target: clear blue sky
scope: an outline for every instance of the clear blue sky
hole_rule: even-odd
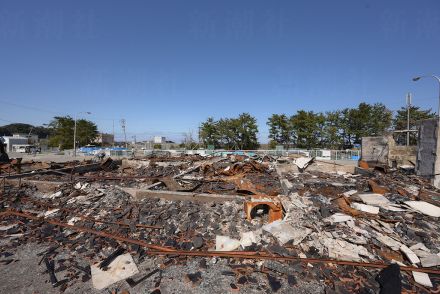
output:
[[[249,112],[258,118],[261,141],[266,141],[267,134],[266,119],[273,113],[293,114],[300,109],[323,111],[355,106],[360,102],[382,102],[394,110],[405,104],[405,94],[412,91],[414,104],[437,110],[438,88],[434,80],[410,81],[417,74],[440,74],[440,0],[368,1],[364,0],[302,1],[217,0],[95,1],[1,1],[0,7],[0,125],[10,122],[47,123],[53,115],[74,114],[81,111],[91,111],[89,118],[97,123],[101,131],[111,132],[114,117],[116,133],[121,133],[119,119],[126,118],[129,136],[136,134],[141,140],[158,133],[177,139],[180,134],[191,129],[197,134],[197,125],[211,115],[216,118],[235,116],[242,112]]]

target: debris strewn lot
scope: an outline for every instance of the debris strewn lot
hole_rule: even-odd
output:
[[[335,166],[327,172],[319,161],[261,156],[229,155],[228,157],[170,156],[131,160],[60,164],[40,163],[29,164],[24,171],[17,168],[1,173],[1,208],[0,230],[1,240],[0,293],[71,293],[80,291],[90,293],[257,293],[266,292],[289,293],[388,293],[427,293],[440,291],[440,249],[439,228],[440,192],[422,178],[392,170],[357,169],[357,173]]]

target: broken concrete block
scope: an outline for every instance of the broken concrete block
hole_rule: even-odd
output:
[[[415,282],[419,284],[427,287],[431,287],[432,288],[433,286],[428,274],[426,273],[418,272],[414,272],[414,271],[412,272]]]
[[[281,245],[282,245],[292,240],[294,245],[298,245],[306,236],[312,232],[312,230],[308,228],[294,228],[288,223],[279,219],[278,221],[273,222],[262,227],[263,230],[268,232],[278,239]]]
[[[351,207],[358,210],[373,214],[378,214],[379,212],[379,207],[358,203],[353,202],[352,204],[351,202]]]
[[[428,215],[434,217],[440,217],[440,207],[438,207],[429,203],[422,201],[406,201],[405,204],[417,211],[423,214]]]
[[[415,264],[420,263],[420,260],[414,252],[409,248],[405,245],[402,245],[400,248],[400,249],[405,255],[412,264]]]
[[[128,252],[115,258],[108,266],[106,271],[99,268],[99,264],[91,265],[91,272],[93,285],[96,289],[100,290],[105,288],[116,282],[126,279],[140,272],[139,271],[132,257]]]
[[[232,251],[240,247],[240,241],[235,239],[230,238],[229,236],[225,236],[217,235],[216,238],[216,251]]]
[[[436,254],[430,254],[425,257],[421,258],[421,263],[423,267],[428,267],[439,266],[440,264],[440,256],[439,256]]]
[[[350,216],[342,213],[336,213],[322,220],[325,222],[336,223],[349,221],[354,219]]]

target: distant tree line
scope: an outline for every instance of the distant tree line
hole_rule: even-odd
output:
[[[29,124],[19,123],[14,123],[6,125],[0,127],[0,135],[3,136],[11,136],[14,134],[25,134],[38,135],[39,138],[48,138],[51,134],[51,129],[47,128],[43,126],[34,126]]]
[[[69,116],[62,117],[57,115],[46,127],[42,126],[33,126],[29,124],[16,123],[7,125],[0,127],[0,136],[11,136],[17,133],[29,135],[38,135],[39,138],[49,138],[49,146],[53,147],[57,147],[63,150],[73,148],[74,136],[74,119]],[[98,135],[98,132],[96,124],[88,120],[82,119],[77,119],[77,132],[76,137],[78,146],[83,146],[94,142]]]
[[[361,143],[361,138],[365,136],[381,136],[393,130],[405,130],[407,126],[407,109],[403,106],[393,118],[392,112],[383,103],[370,104],[361,102],[358,107],[318,113],[311,111],[299,110],[294,114],[289,116],[285,114],[272,114],[267,121],[269,129],[270,149],[282,144],[285,148],[319,148],[342,149],[349,148]],[[248,113],[243,113],[235,118],[223,118],[216,120],[211,117],[201,124],[199,131],[199,135],[201,146],[194,141],[192,133],[185,134],[182,146],[188,149],[194,149],[200,147],[206,147],[222,148],[232,150],[250,150],[259,148],[257,119]],[[57,116],[45,127],[19,123],[11,124],[0,127],[0,136],[10,136],[15,133],[36,134],[41,138],[49,138],[49,146],[65,149],[73,148],[74,119],[69,116]],[[83,146],[94,142],[98,135],[97,125],[90,120],[80,119],[77,122],[77,146]],[[416,129],[418,121],[435,117],[431,109],[423,110],[416,106],[410,106],[410,129]],[[406,144],[406,133],[395,133],[394,137],[398,144]],[[412,132],[410,136],[410,144],[416,144],[416,133]]]
[[[202,144],[206,147],[212,146],[215,148],[220,148],[240,150],[246,149],[250,150],[259,148],[259,144],[257,138],[258,130],[257,121],[254,117],[247,113],[242,113],[236,118],[223,118],[219,120],[215,120],[211,117],[201,124],[199,136]]]
[[[351,148],[355,145],[360,144],[363,136],[379,136],[389,133],[393,130],[403,130],[407,128],[407,109],[403,106],[394,117],[391,110],[381,103],[370,104],[362,102],[355,108],[347,108],[340,110],[324,112],[317,112],[301,110],[290,116],[283,114],[272,114],[267,121],[269,129],[270,149],[280,144],[286,148],[304,148],[308,149],[317,148],[342,149]],[[237,118],[224,118],[217,120],[211,117],[201,124],[199,136],[203,147],[213,146],[217,148],[251,150],[259,147],[257,138],[258,128],[256,119],[248,113],[243,113]],[[417,121],[436,117],[430,110],[422,110],[418,107],[410,106],[410,129],[415,129]],[[394,136],[398,144],[406,144],[406,133],[395,133]],[[410,143],[416,144],[416,135],[411,132]]]

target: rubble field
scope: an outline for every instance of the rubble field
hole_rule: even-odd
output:
[[[174,156],[167,154],[150,158],[56,163],[14,161],[0,168],[1,209],[0,214],[0,293],[11,293],[274,293],[440,293],[440,192],[425,179],[412,174],[407,170],[370,168],[364,163],[347,173],[347,167],[308,158],[232,155],[226,157]]]

